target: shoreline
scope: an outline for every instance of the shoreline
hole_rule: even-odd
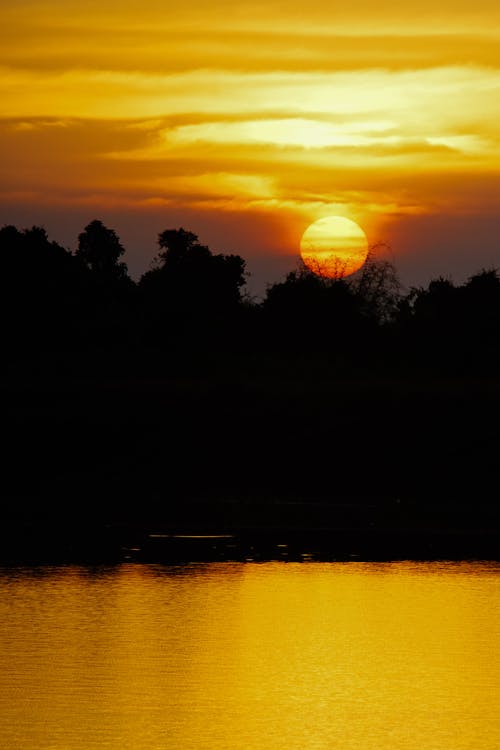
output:
[[[245,561],[335,562],[342,561],[377,562],[403,560],[481,560],[500,561],[500,532],[496,529],[461,529],[390,527],[381,528],[365,527],[350,528],[340,527],[309,528],[249,526],[245,527],[203,528],[197,526],[173,528],[164,524],[134,524],[106,523],[64,524],[51,521],[25,522],[19,521],[3,522],[0,544],[0,566],[68,564],[106,565],[130,562],[153,564],[178,564],[194,562]]]

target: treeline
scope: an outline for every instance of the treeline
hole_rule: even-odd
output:
[[[72,253],[50,239],[41,227],[23,230],[10,226],[0,229],[1,285],[1,343],[5,361],[0,382],[3,442],[0,517],[61,517],[159,520],[176,528],[303,527],[401,529],[475,528],[482,533],[499,527],[497,500],[500,408],[499,371],[500,280],[495,270],[480,271],[461,286],[440,278],[425,287],[403,292],[391,264],[372,256],[358,274],[345,279],[325,279],[299,268],[268,288],[263,301],[252,300],[246,292],[246,264],[239,255],[215,254],[184,229],[168,229],[159,235],[159,253],[151,268],[136,282],[129,277],[119,236],[99,221],[92,221],[82,232]],[[380,509],[368,519],[368,505]]]
[[[0,251],[2,274],[1,319],[3,351],[20,356],[50,352],[148,352],[210,351],[293,356],[316,355],[339,363],[448,368],[463,370],[495,368],[500,364],[500,279],[496,270],[482,270],[460,286],[445,278],[434,279],[426,288],[414,288],[404,294],[393,266],[372,253],[362,270],[347,279],[325,279],[300,267],[282,281],[269,286],[262,302],[253,300],[245,291],[247,276],[245,260],[237,254],[215,254],[190,231],[168,228],[158,236],[159,252],[151,268],[136,282],[131,279],[123,259],[125,251],[116,232],[95,219],[83,229],[74,253],[51,240],[42,227],[20,230],[13,226],[0,228]]]

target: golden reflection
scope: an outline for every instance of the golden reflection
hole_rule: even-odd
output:
[[[23,750],[45,747],[55,750],[121,750],[125,748],[201,750],[272,750],[277,748],[416,749],[493,750],[500,730],[495,694],[500,680],[500,664],[492,646],[500,636],[500,623],[496,601],[500,568],[494,564],[240,564],[218,563],[171,568],[128,565],[96,575],[87,575],[83,569],[52,570],[47,576],[0,574],[0,745]]]

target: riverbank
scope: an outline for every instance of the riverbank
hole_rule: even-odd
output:
[[[226,521],[224,525],[175,525],[158,522],[147,524],[89,522],[81,519],[59,521],[44,519],[2,522],[0,537],[0,564],[21,564],[28,565],[73,563],[98,565],[128,562],[176,564],[203,561],[262,561],[271,560],[294,561],[327,561],[446,560],[500,560],[500,536],[498,529],[432,526],[423,524],[399,525],[387,517],[385,525],[374,519],[367,525],[361,520],[357,524],[312,526],[298,523],[278,526],[269,524],[239,526]],[[305,516],[308,509],[304,503],[299,510]],[[332,509],[325,515],[331,524]],[[282,518],[286,515],[286,509],[281,508]]]

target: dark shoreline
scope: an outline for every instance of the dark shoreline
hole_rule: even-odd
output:
[[[277,560],[294,562],[317,561],[385,561],[408,560],[422,561],[441,560],[479,560],[500,561],[500,535],[496,529],[456,529],[388,527],[382,528],[366,527],[350,528],[244,527],[204,528],[196,527],[172,528],[164,524],[143,525],[126,523],[57,523],[45,520],[25,522],[11,521],[1,523],[0,565],[25,565],[78,564],[99,565],[129,562],[175,564],[216,561],[266,561]]]

